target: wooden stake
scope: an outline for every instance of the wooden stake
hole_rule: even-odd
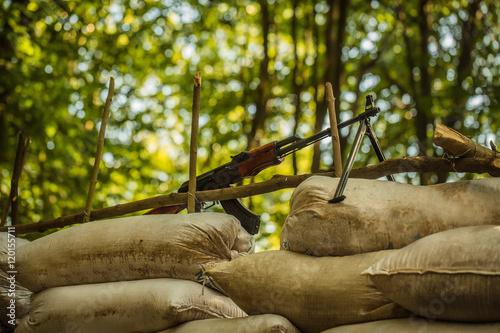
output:
[[[17,225],[18,223],[18,208],[19,204],[18,195],[18,185],[25,163],[31,142],[31,138],[29,137],[26,142],[23,152],[20,166],[18,171],[17,178],[15,182],[14,193],[14,195],[12,203],[12,210],[11,217],[12,225]]]
[[[192,117],[191,136],[190,151],[189,178],[188,195],[188,213],[194,213],[196,210],[196,176],[197,154],[198,139],[199,121],[200,104],[201,92],[201,72],[197,72],[194,77],[194,87],[193,96]]]
[[[20,132],[18,141],[18,145],[15,158],[14,165],[13,174],[11,180],[11,188],[7,202],[1,218],[0,226],[4,226],[6,222],[9,211],[12,208],[11,220],[13,225],[17,224],[18,220],[18,185],[19,181],[25,162],[31,141],[30,137],[26,142],[26,135],[24,132]]]
[[[110,106],[112,101],[112,97],[114,92],[114,78],[111,76],[110,80],[108,92],[100,128],[95,159],[92,172],[88,195],[86,204],[84,212],[84,216],[83,223],[87,222],[91,220],[90,214],[91,214],[92,205],[99,169],[103,148],[105,133],[108,119],[110,111]]]
[[[330,121],[331,135],[333,150],[334,166],[334,170],[337,177],[339,177],[342,173],[342,159],[340,143],[340,139],[337,124],[337,120],[335,106],[335,99],[331,83],[327,82],[326,85],[326,101],[327,99],[329,117]]]

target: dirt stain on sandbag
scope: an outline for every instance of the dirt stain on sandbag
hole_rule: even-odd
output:
[[[110,309],[100,309],[100,310],[95,312],[94,314],[95,318],[101,318],[112,317],[119,313],[115,310],[117,309],[108,308]]]
[[[451,212],[456,211],[462,212],[468,216],[476,216],[479,221],[483,224],[497,224],[500,211],[500,197],[499,193],[500,189],[496,184],[500,184],[496,179],[480,179],[478,180],[449,183],[431,186],[434,192],[441,193],[439,197],[443,198],[443,211],[447,210]],[[451,205],[451,208],[446,206]]]

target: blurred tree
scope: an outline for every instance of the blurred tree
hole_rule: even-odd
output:
[[[343,82],[343,78],[344,66],[342,66],[341,57],[344,44],[345,34],[345,28],[347,17],[347,11],[350,1],[348,0],[328,0],[327,5],[329,9],[327,13],[325,36],[325,42],[326,52],[324,56],[324,66],[322,88],[326,82],[330,82],[334,88],[334,96],[339,96]],[[315,132],[320,131],[323,127],[327,113],[326,98],[323,93],[323,99],[316,107]],[[318,172],[320,168],[320,155],[319,144],[316,144],[311,167],[311,172]],[[339,110],[340,99],[336,98],[336,110]]]
[[[374,127],[388,158],[442,154],[430,144],[434,122],[441,121],[469,136],[485,146],[499,137],[500,8],[494,0],[414,0],[403,2],[347,0],[306,1],[286,0],[239,0],[234,2],[209,0],[130,0],[99,1],[5,0],[0,5],[0,136],[3,148],[0,153],[0,207],[4,207],[9,192],[18,132],[23,130],[33,139],[20,185],[20,221],[27,223],[83,211],[109,77],[115,77],[115,90],[94,206],[98,208],[172,192],[187,178],[193,76],[199,69],[203,72],[199,149],[199,173],[229,161],[229,157],[243,150],[295,134],[306,136],[327,127],[324,84],[330,81],[334,85],[339,121],[344,121],[363,110],[365,96],[371,93],[382,112],[374,122]],[[286,217],[291,189],[252,198],[252,207],[265,221],[257,242],[261,248],[278,247],[280,229]],[[288,174],[329,169],[332,163],[331,144],[325,140],[313,149],[304,149],[278,167],[266,170],[256,177],[256,181],[268,179],[275,173]],[[422,176],[411,173],[397,175],[397,181],[424,184],[477,176],[460,174]],[[355,167],[377,162],[367,139],[363,144]],[[354,125],[341,131],[344,160],[358,126]]]

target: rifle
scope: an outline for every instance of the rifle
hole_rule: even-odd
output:
[[[247,151],[242,152],[232,157],[231,161],[199,176],[196,177],[196,191],[203,191],[230,187],[234,184],[246,178],[250,178],[267,168],[282,163],[285,157],[319,141],[327,137],[331,136],[331,129],[328,128],[307,138],[302,138],[296,135],[282,140],[272,142],[260,147]],[[221,200],[220,202],[225,212],[238,218],[243,228],[252,235],[259,231],[260,223],[260,216],[256,215],[243,205],[240,199]],[[376,115],[380,111],[378,108],[372,107],[355,117],[337,125],[338,129],[348,126],[357,122],[362,122]],[[156,208],[149,211],[145,214],[175,214],[186,208],[186,205],[176,205]],[[188,192],[189,181],[185,181],[178,190],[179,194]]]
[[[324,138],[331,136],[330,127],[310,137],[303,139],[298,136],[292,136],[282,140],[272,142],[260,147],[247,151],[242,152],[232,157],[231,161],[199,176],[196,177],[196,191],[203,191],[230,187],[232,185],[246,178],[250,178],[256,175],[263,170],[272,166],[281,164],[286,156],[291,154]],[[260,216],[255,214],[242,204],[240,199],[221,200],[220,202],[225,212],[238,218],[243,228],[252,235],[258,232],[260,225]],[[151,210],[145,214],[175,214],[186,208],[186,205],[160,207]],[[179,194],[188,192],[189,181],[185,181],[178,190]]]

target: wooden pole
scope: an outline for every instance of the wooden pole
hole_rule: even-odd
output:
[[[201,96],[201,72],[197,72],[194,77],[194,87],[193,96],[192,117],[191,136],[190,151],[189,178],[188,195],[189,193],[187,206],[188,213],[194,213],[196,210],[196,176],[197,154],[199,123],[200,102]]]
[[[18,208],[19,204],[18,195],[18,188],[19,180],[21,176],[25,163],[31,142],[31,138],[29,137],[28,136],[23,152],[20,164],[18,167],[18,173],[16,177],[14,189],[14,195],[12,203],[12,210],[11,217],[12,225],[17,225],[18,223]]]
[[[11,219],[12,225],[17,224],[18,204],[18,185],[22,172],[31,141],[30,137],[26,142],[26,135],[23,131],[19,133],[18,145],[16,153],[11,181],[11,188],[6,204],[4,211],[2,212],[2,216],[0,226],[4,226],[6,222],[8,214],[10,209],[12,209]]]
[[[326,85],[326,101],[327,99],[329,117],[330,121],[331,135],[333,149],[334,167],[335,176],[339,177],[342,173],[342,159],[340,143],[340,139],[337,124],[337,120],[335,106],[335,99],[331,83],[327,82]]]
[[[83,222],[87,222],[91,220],[91,213],[92,205],[99,169],[103,148],[105,133],[108,119],[110,111],[110,106],[112,101],[112,97],[114,92],[114,78],[111,76],[109,85],[108,94],[106,100],[102,119],[99,134],[96,153],[91,178],[87,200],[86,205],[84,211],[84,215]]]

